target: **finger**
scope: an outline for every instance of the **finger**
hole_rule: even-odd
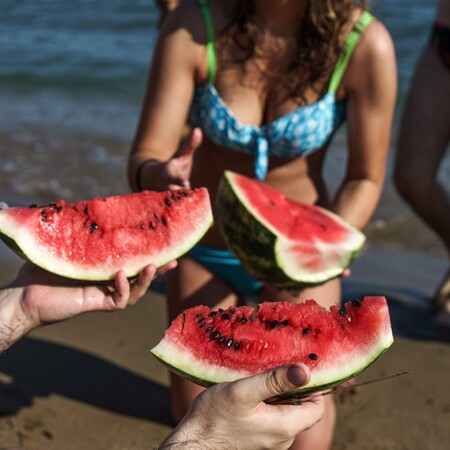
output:
[[[181,146],[178,152],[177,157],[188,156],[192,156],[196,149],[201,145],[203,138],[203,134],[200,128],[196,127],[198,128],[194,128],[189,136]]]
[[[156,266],[153,264],[149,264],[141,271],[137,279],[132,282],[131,286],[130,297],[128,303],[133,304],[147,292],[156,273]]]
[[[162,275],[168,271],[172,270],[177,267],[178,263],[177,260],[175,260],[171,262],[163,266],[162,266],[156,270],[155,277],[161,275]]]
[[[168,186],[168,190],[176,190],[181,188],[190,189],[191,189],[191,184],[189,180],[185,179],[179,179],[175,182],[177,183],[170,183]]]
[[[293,436],[312,427],[316,423],[322,419],[324,414],[324,399],[321,396],[313,397],[303,402],[299,405],[277,405],[269,406],[267,407],[276,409],[278,415],[283,416],[283,425],[288,433]]]
[[[281,366],[271,370],[242,380],[235,386],[234,393],[238,398],[246,398],[255,405],[267,399],[293,390],[308,383],[310,378],[310,372],[306,365],[298,363],[299,364],[293,364]]]
[[[122,309],[126,307],[128,303],[129,295],[130,297],[130,284],[128,280],[124,271],[119,269],[115,276],[115,284],[116,290],[113,295],[113,300],[117,308]]]

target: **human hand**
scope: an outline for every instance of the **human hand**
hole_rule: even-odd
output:
[[[83,313],[94,311],[114,311],[123,309],[127,306],[133,304],[145,294],[155,276],[175,267],[177,263],[174,261],[157,270],[153,264],[148,264],[134,280],[129,281],[122,270],[117,273],[113,282],[85,282],[63,278],[50,273],[30,263],[24,263],[16,279],[8,286],[0,291],[0,312],[1,332],[5,347],[10,345],[32,329],[38,326],[67,319]]]
[[[159,450],[188,448],[192,450],[196,449],[227,450],[233,449],[248,450],[272,449],[277,450],[289,448],[297,434],[309,428],[322,418],[324,410],[323,398],[319,396],[310,399],[299,405],[269,405],[263,402],[269,398],[292,390],[306,384],[310,378],[309,368],[302,364],[290,364],[250,377],[229,383],[218,384],[208,389],[197,397],[187,414],[162,445]]]
[[[194,151],[202,144],[203,135],[200,128],[195,128],[183,143],[172,158],[166,162],[161,163],[161,170],[160,177],[163,185],[162,190],[168,189],[171,190],[182,188],[190,189],[191,187],[190,179],[192,168]],[[158,164],[157,162],[152,164]]]

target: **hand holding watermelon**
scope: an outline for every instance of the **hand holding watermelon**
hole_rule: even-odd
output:
[[[155,276],[176,267],[175,261],[157,270],[153,264],[147,265],[135,280],[129,281],[122,270],[116,274],[114,281],[100,284],[87,284],[56,276],[30,263],[24,263],[16,279],[7,288],[0,290],[0,353],[32,329],[38,326],[71,318],[83,313],[94,311],[112,311],[121,310],[134,303],[145,294]]]
[[[301,363],[282,366],[260,374],[229,383],[223,383],[207,389],[197,398],[185,417],[161,446],[160,450],[170,449],[175,442],[179,448],[195,448],[195,442],[208,442],[208,447],[217,450],[227,450],[231,448],[244,449],[288,449],[297,434],[309,428],[323,417],[323,397],[314,397],[298,406],[286,405],[265,405],[264,400],[296,389],[308,383],[310,376],[309,368]]]

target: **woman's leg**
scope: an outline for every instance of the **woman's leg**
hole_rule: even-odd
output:
[[[336,413],[334,401],[330,396],[325,399],[325,413],[324,418],[310,429],[298,435],[290,449],[292,450],[328,450],[331,448],[336,420]],[[330,306],[341,303],[341,288],[339,279],[334,279],[323,285],[317,287],[304,289],[298,295],[294,297],[287,292],[276,292],[268,289],[264,291],[261,300],[267,299],[279,301],[286,301],[298,303],[303,302],[309,299],[314,299],[320,304],[328,309]]]
[[[237,301],[237,297],[232,291],[229,286],[213,275],[201,265],[189,258],[185,257],[180,259],[178,263],[178,267],[168,273],[167,288],[167,293],[169,316],[170,321],[174,320],[181,312],[188,308],[198,305],[205,305],[215,309],[221,307],[225,308],[231,305],[235,305]],[[204,389],[170,372],[172,412],[173,418],[177,423],[185,415],[192,401]]]
[[[450,69],[444,65],[433,48],[427,46],[418,64],[410,90],[402,119],[399,136],[394,174],[394,181],[399,192],[402,196],[415,211],[441,238],[450,254],[450,197],[438,179],[438,173],[441,162],[446,152],[450,138]],[[443,305],[450,302],[450,270],[438,290],[434,300]]]

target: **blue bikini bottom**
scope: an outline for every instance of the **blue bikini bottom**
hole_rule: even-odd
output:
[[[234,256],[229,250],[216,248],[198,244],[190,250],[187,255],[203,266],[216,276],[220,278],[232,287],[235,292],[243,296],[258,295],[261,291],[263,286],[255,277],[248,272],[239,259]]]

